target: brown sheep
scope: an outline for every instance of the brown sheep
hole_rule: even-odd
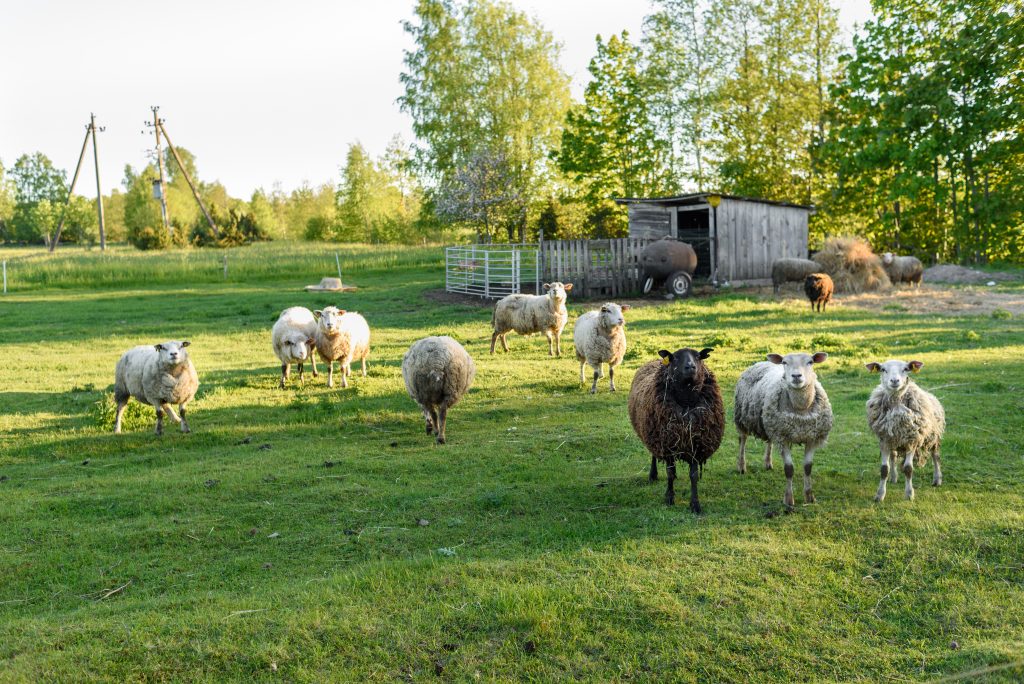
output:
[[[831,301],[834,290],[834,285],[830,276],[824,273],[814,273],[807,276],[804,283],[804,290],[810,302],[812,313],[817,305],[817,311],[825,311],[826,304]]]

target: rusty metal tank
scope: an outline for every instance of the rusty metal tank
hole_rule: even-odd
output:
[[[665,286],[668,291],[675,296],[684,297],[688,296],[692,288],[692,278],[697,266],[697,254],[691,245],[673,238],[665,238],[650,244],[643,249],[640,256],[640,264],[643,274],[641,279],[644,283],[644,293],[648,293],[655,287]]]

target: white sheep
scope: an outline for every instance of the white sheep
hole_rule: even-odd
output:
[[[425,417],[427,434],[435,434],[438,445],[446,443],[446,418],[448,409],[457,403],[468,390],[474,378],[475,366],[471,357],[457,341],[447,336],[435,336],[421,339],[414,343],[403,357],[401,368],[406,388],[410,396],[418,403]]]
[[[914,499],[912,478],[914,467],[922,467],[930,454],[933,462],[933,486],[940,486],[942,482],[940,446],[945,427],[944,409],[936,397],[918,386],[910,377],[909,373],[917,373],[924,364],[919,361],[890,360],[883,363],[873,362],[866,364],[867,369],[881,374],[879,386],[873,391],[866,404],[868,424],[879,439],[881,458],[880,481],[875,500],[879,502],[884,501],[888,477],[894,485],[897,480],[897,463],[901,456],[905,479],[905,498]]]
[[[545,295],[514,294],[506,296],[497,302],[492,317],[493,329],[490,352],[494,353],[496,341],[500,338],[503,350],[509,352],[506,337],[507,333],[513,330],[520,335],[526,335],[543,332],[549,341],[549,356],[560,355],[560,337],[569,317],[565,305],[567,294],[574,286],[570,283],[544,283]]]
[[[590,365],[594,370],[591,394],[596,393],[598,380],[601,375],[601,363],[608,363],[609,371],[610,390],[615,392],[614,377],[614,370],[621,362],[626,350],[625,321],[622,312],[629,310],[631,306],[606,303],[597,311],[586,312],[577,319],[574,325],[574,341],[577,360],[580,362],[580,384],[585,383],[584,370],[585,365]]]
[[[322,310],[313,311],[314,315],[317,319],[315,342],[316,349],[322,360],[328,362],[328,387],[333,387],[333,361],[338,360],[342,376],[342,388],[348,388],[348,377],[351,372],[351,361],[361,360],[362,374],[366,378],[366,360],[369,353],[370,331],[366,320],[358,313],[345,311],[329,305]]]
[[[765,456],[766,468],[771,469],[770,445],[775,444],[782,452],[787,483],[783,502],[791,508],[794,504],[792,480],[794,469],[791,452],[793,444],[802,444],[804,448],[804,496],[807,503],[814,503],[811,474],[815,451],[825,445],[833,423],[833,414],[829,400],[821,384],[817,380],[814,366],[827,360],[827,353],[819,352],[813,354],[793,353],[785,355],[767,354],[768,361],[756,363],[742,373],[736,385],[735,396],[734,421],[739,434],[739,452],[737,466],[740,473],[746,472],[745,447],[747,436],[751,434],[769,443]]]
[[[114,430],[115,434],[121,433],[122,416],[129,398],[133,397],[140,402],[154,407],[157,421],[155,433],[160,436],[163,432],[163,417],[165,413],[180,424],[182,433],[190,432],[186,417],[186,404],[193,399],[199,384],[196,371],[185,348],[190,345],[190,341],[169,341],[160,344],[137,346],[125,352],[116,364],[114,394],[117,405]],[[176,415],[170,404],[178,404],[180,416]]]
[[[882,265],[892,283],[909,282],[919,287],[921,283],[924,269],[921,261],[914,256],[897,256],[890,252],[885,252],[882,257]]]
[[[290,307],[282,312],[272,328],[272,346],[275,354],[281,362],[281,374],[280,387],[284,388],[289,375],[291,364],[297,363],[300,381],[303,379],[304,362],[308,360],[312,366],[313,377],[318,377],[314,356],[314,350],[317,321],[312,312],[304,307]]]

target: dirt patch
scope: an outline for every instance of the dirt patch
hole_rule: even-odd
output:
[[[904,311],[915,314],[981,315],[990,315],[997,309],[1008,311],[1017,316],[1024,315],[1024,292],[1012,293],[991,291],[983,286],[952,289],[936,285],[923,285],[919,288],[902,287],[885,293],[866,293],[835,296],[839,304],[880,311]]]
[[[983,284],[989,282],[1007,281],[1016,279],[1012,274],[1002,273],[989,273],[952,264],[939,264],[924,270],[923,277],[924,282],[939,282],[955,284]]]

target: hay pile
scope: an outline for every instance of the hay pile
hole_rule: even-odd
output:
[[[861,238],[850,236],[827,238],[823,249],[812,256],[821,265],[824,272],[831,276],[837,291],[851,293],[858,293],[891,288],[891,282],[883,267],[880,257],[874,254],[869,244]]]

